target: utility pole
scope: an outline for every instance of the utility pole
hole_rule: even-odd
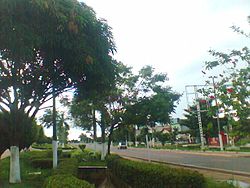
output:
[[[186,91],[186,97],[188,105],[189,107],[189,103],[188,96],[190,94],[194,94],[196,103],[197,114],[198,120],[199,131],[200,135],[201,143],[201,150],[204,150],[204,146],[203,131],[202,121],[201,117],[201,113],[200,104],[198,100],[198,95],[197,88],[198,86],[203,87],[203,85],[188,85],[185,87]],[[187,88],[189,87],[193,88],[193,91],[195,92],[189,93]]]
[[[201,142],[201,149],[204,150],[204,146],[203,131],[201,116],[200,103],[198,100],[197,86],[194,86],[195,96],[196,105],[197,111],[198,122],[200,134]]]
[[[215,83],[214,79],[218,77],[214,76],[211,76],[208,78],[212,78],[213,85],[214,95],[216,105],[217,109],[216,118],[217,116],[217,119],[218,133],[220,148],[222,152],[223,150],[223,143],[222,138],[220,132],[220,125],[219,112],[219,108],[217,99],[217,95],[216,90]]]

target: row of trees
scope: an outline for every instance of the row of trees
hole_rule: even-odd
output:
[[[10,183],[16,183],[21,181],[19,159],[19,149],[29,147],[34,140],[32,135],[36,134],[35,118],[39,110],[43,109],[46,102],[66,91],[76,88],[95,89],[89,83],[94,83],[103,85],[107,88],[112,85],[108,84],[113,81],[114,67],[111,55],[115,52],[115,47],[111,31],[105,20],[97,19],[94,11],[85,4],[74,0],[59,0],[55,1],[47,0],[35,0],[31,1],[23,0],[8,1],[4,0],[0,2],[0,102],[0,153],[9,148],[11,152],[10,171]],[[53,121],[55,122],[55,113],[53,112],[54,116]]]
[[[160,73],[154,73],[154,69],[150,66],[146,66],[141,69],[138,74],[133,74],[131,69],[120,62],[116,64],[116,69],[117,74],[115,78],[115,83],[110,91],[104,88],[100,93],[92,93],[88,90],[79,88],[75,94],[71,107],[71,114],[75,121],[75,124],[86,130],[93,130],[93,136],[95,142],[96,140],[96,127],[98,124],[101,128],[102,136],[102,142],[105,143],[105,135],[108,135],[108,154],[110,151],[110,146],[112,139],[112,134],[115,129],[120,129],[127,130],[125,129],[135,130],[135,126],[139,127],[142,126],[154,126],[158,123],[168,123],[170,120],[170,114],[174,111],[176,102],[178,102],[180,95],[172,90],[166,83],[168,79],[166,74]],[[124,135],[121,135],[120,139],[123,139]]]

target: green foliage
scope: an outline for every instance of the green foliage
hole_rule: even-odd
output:
[[[77,176],[77,174],[78,164],[77,159],[73,158],[66,158],[68,159],[64,159],[61,161],[60,162],[57,168],[53,170],[53,173],[54,175],[59,174],[68,174],[72,175]]]
[[[52,169],[53,165],[53,161],[52,158],[39,158],[31,160],[31,165],[35,168],[48,169]]]
[[[46,180],[44,184],[44,187],[49,188],[57,188],[66,187],[73,188],[77,187],[86,188],[94,188],[94,186],[83,180],[76,178],[77,174],[78,167],[78,163],[76,158],[69,158],[67,159],[63,159],[59,164],[57,168],[53,170],[53,175]]]
[[[247,138],[242,138],[236,142],[236,145],[241,146],[243,146],[247,144],[250,144],[250,137],[245,137]]]
[[[6,111],[4,112],[0,112],[0,152],[4,151],[14,145],[18,145],[20,150],[25,148],[26,147],[28,148],[30,145],[38,139],[39,129],[40,131],[40,126],[38,126],[34,120],[29,117],[24,112],[16,111],[15,113],[11,113]],[[14,126],[9,126],[12,125]]]
[[[203,99],[198,99],[201,107],[201,117],[203,132],[204,136],[207,140],[208,137],[217,137],[218,135],[218,128],[216,119],[208,112],[208,107],[201,102],[202,101],[206,101],[205,103],[206,105],[207,101]],[[195,104],[191,106],[190,107],[189,109],[185,109],[184,118],[180,120],[180,125],[188,126],[189,130],[185,132],[187,132],[191,134],[192,137],[196,137],[200,138],[200,135],[198,121],[198,117],[196,105]],[[226,118],[221,118],[220,121],[220,126],[221,130],[223,130],[223,126],[225,126],[229,123],[228,122]]]
[[[71,175],[66,174],[64,175],[54,175],[48,178],[46,181],[44,185],[44,188],[60,188],[64,187],[71,188],[94,188],[95,186],[87,182],[88,181],[81,180]]]
[[[43,150],[51,150],[52,148],[52,144],[50,143],[45,143],[39,144],[37,143],[33,143],[32,146],[32,148]],[[60,150],[74,150],[77,148],[70,145],[66,145],[62,148],[60,145],[58,148]]]
[[[72,151],[71,157],[73,158],[75,158],[79,161],[77,162],[88,161],[99,161],[101,158],[101,154],[99,152],[95,152],[91,150],[86,149],[82,151],[80,150],[75,150],[73,153]]]
[[[155,132],[154,135],[162,144],[164,146],[167,141],[172,141],[172,135],[173,134],[169,133]]]
[[[9,168],[10,158],[7,158],[0,160],[0,169],[1,167],[0,174],[0,181],[1,183],[2,182],[4,186],[2,187],[24,188],[28,188],[41,187],[47,177],[51,175],[51,170],[49,169],[34,168],[31,164],[31,160],[34,156],[35,155],[40,155],[38,156],[44,155],[44,157],[46,156],[46,152],[41,152],[44,154],[37,152],[31,151],[33,152],[24,152],[20,153],[20,165],[21,169],[22,183],[13,185],[8,183],[9,175]],[[29,173],[34,173],[32,172],[40,172],[41,174],[31,174]],[[2,184],[0,183],[0,187]]]
[[[166,82],[168,81],[167,74],[161,73],[155,73],[153,67],[149,66],[145,66],[140,70],[138,75],[136,75],[137,78],[133,86],[133,87],[129,89],[135,92],[132,98],[132,103],[126,107],[126,111],[124,117],[126,124],[131,124],[140,126],[144,126],[146,125],[151,126],[155,126],[156,123],[165,123],[170,122],[170,114],[175,111],[176,103],[178,102],[180,95],[172,90],[170,86],[166,86]]]
[[[46,136],[44,133],[43,127],[41,126],[39,126],[39,130],[38,137],[36,141],[37,144],[47,144],[52,143],[52,139],[51,138]]]
[[[207,71],[213,70],[218,71],[220,77],[216,76],[215,75],[216,81],[212,83],[210,77],[206,84],[213,85],[214,86],[203,90],[205,96],[216,96],[219,101],[218,107],[224,110],[224,113],[230,124],[233,128],[231,133],[233,135],[244,136],[249,135],[250,130],[248,126],[250,122],[249,116],[250,112],[249,104],[250,90],[249,91],[250,83],[249,75],[250,69],[250,51],[248,47],[244,47],[238,50],[234,50],[234,49],[229,52],[219,52],[215,50],[211,50],[209,51],[214,60],[205,62],[205,67]],[[239,28],[233,25],[233,30],[240,34],[245,35],[249,41],[249,34],[247,34]],[[209,109],[212,114],[217,114],[217,107],[215,106]]]
[[[62,158],[71,158],[71,151],[67,152],[69,151],[65,152],[63,151],[61,155]]]
[[[113,173],[125,182],[132,187],[140,188],[141,187],[151,188],[166,187],[186,187],[199,188],[204,187],[205,180],[203,176],[197,172],[181,169],[176,169],[161,165],[149,163],[132,161],[116,157],[115,156],[112,160],[108,159],[108,168],[110,168]]]
[[[79,166],[106,166],[107,165],[106,161],[83,161],[79,163]]]
[[[0,124],[0,153],[10,146],[19,146],[20,149],[30,146],[35,140],[33,135],[37,135],[36,127],[32,125],[36,115],[41,108],[42,105],[51,99],[52,94],[58,95],[63,92],[84,85],[87,76],[88,83],[97,86],[93,82],[98,83],[107,80],[103,86],[109,86],[113,78],[114,73],[111,54],[115,52],[115,47],[111,30],[105,20],[97,19],[94,11],[86,5],[75,0],[58,0],[54,1],[46,0],[34,0],[30,1],[24,0],[18,0],[6,1],[0,1],[0,55],[0,110],[6,114],[7,119],[4,123],[4,132]],[[96,89],[88,84],[89,89]]]
[[[65,113],[63,112],[56,112],[56,116],[57,134],[58,140],[60,144],[65,144],[67,143],[67,139],[69,132],[68,134],[69,128],[70,128],[68,122],[67,124],[67,120],[69,120],[69,118],[65,118]],[[53,114],[52,110],[48,109],[48,111],[47,109],[43,115],[40,120],[41,120],[44,126],[48,128],[49,127],[53,126]]]
[[[43,143],[41,144],[37,143],[33,143],[32,146],[32,148],[36,149],[40,149],[45,150],[52,149],[52,144],[50,143]]]
[[[226,182],[219,182],[212,179],[206,179],[205,187],[208,188],[236,188],[235,186]]]
[[[86,147],[86,144],[80,144],[79,147],[83,152]]]

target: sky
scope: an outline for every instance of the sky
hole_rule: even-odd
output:
[[[124,1],[118,0],[83,0],[87,5],[93,8],[96,13],[98,18],[104,18],[112,28],[113,34],[117,49],[117,53],[114,56],[115,59],[133,67],[135,72],[146,65],[150,65],[154,67],[157,72],[163,72],[168,74],[169,80],[168,84],[176,91],[183,94],[179,104],[176,109],[176,113],[171,115],[174,117],[183,117],[183,109],[187,107],[187,103],[184,91],[186,85],[204,84],[205,79],[201,71],[204,67],[204,62],[211,59],[207,50],[212,49],[225,52],[231,49],[238,49],[248,45],[248,41],[244,37],[239,35],[232,31],[231,26],[236,25],[249,32],[249,25],[247,21],[247,16],[250,15],[250,0],[151,0],[128,0]],[[70,140],[75,136],[77,131],[71,130],[70,135]]]
[[[176,92],[184,93],[173,117],[182,117],[183,109],[186,108],[186,99],[184,91],[186,85],[204,84],[205,79],[200,71],[204,69],[204,62],[212,58],[207,51],[210,49],[225,51],[241,48],[247,45],[246,38],[235,33],[230,27],[235,25],[247,30],[249,27],[246,16],[250,15],[250,0],[188,0],[128,0],[124,1],[112,0],[86,0],[82,2],[93,8],[96,13],[98,18],[104,18],[112,28],[114,38],[117,48],[117,52],[114,57],[118,60],[133,67],[136,72],[145,65],[152,65],[157,72],[167,72],[169,79],[169,84]]]

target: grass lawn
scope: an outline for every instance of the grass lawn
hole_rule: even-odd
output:
[[[30,156],[29,152],[25,153],[21,153],[20,158],[21,178],[22,182],[19,184],[9,184],[9,164],[10,160],[9,157],[2,160],[0,160],[0,187],[7,188],[42,188],[43,186],[44,181],[47,177],[51,175],[51,170],[49,169],[45,169],[33,168],[30,163]],[[41,172],[41,174],[35,175],[30,174],[28,173],[32,173],[33,172]]]

